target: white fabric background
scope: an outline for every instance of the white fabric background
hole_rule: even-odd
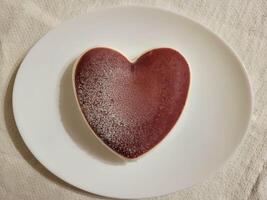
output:
[[[254,92],[254,108],[252,120],[249,129],[237,151],[221,170],[204,182],[188,189],[156,199],[184,199],[233,200],[237,199],[262,200],[267,199],[267,166],[266,162],[267,156],[267,101],[267,0],[227,0],[223,1],[203,0],[187,1],[189,0],[165,1],[161,0],[155,1],[107,1],[101,0],[97,1],[51,0],[0,0],[0,134],[0,199],[7,200],[47,200],[54,199],[58,200],[69,199],[75,200],[92,199],[99,199],[100,197],[79,190],[61,181],[45,169],[32,155],[27,149],[18,132],[13,117],[11,103],[11,94],[15,75],[17,68],[31,46],[47,32],[62,21],[84,14],[95,8],[106,7],[112,7],[122,5],[148,5],[168,9],[189,17],[211,29],[227,42],[237,53],[244,63],[249,74]]]

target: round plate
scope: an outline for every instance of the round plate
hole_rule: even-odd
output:
[[[124,7],[94,11],[86,16],[64,23],[48,33],[32,48],[24,60],[17,74],[13,94],[13,104],[15,119],[23,140],[34,155],[47,169],[65,181],[84,190],[101,195],[117,198],[138,198],[149,197],[167,194],[192,185],[200,181],[222,165],[233,152],[245,133],[250,116],[252,104],[251,91],[248,79],[241,62],[229,47],[215,35],[202,26],[186,18],[167,11],[149,8],[133,7]],[[151,48],[168,47],[176,49],[185,57],[189,64],[191,72],[191,82],[188,99],[182,115],[168,136],[153,150],[138,160],[125,162],[104,147],[90,134],[79,112],[73,97],[71,78],[71,69],[73,62],[84,50],[97,46],[105,46],[121,51],[132,60]]]

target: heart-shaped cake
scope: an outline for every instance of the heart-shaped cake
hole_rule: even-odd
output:
[[[178,52],[169,48],[158,48],[145,53],[132,63],[120,53],[114,50],[107,48],[94,48],[86,52],[78,59],[74,65],[73,76],[73,82],[77,99],[81,112],[88,124],[95,134],[109,149],[125,158],[131,159],[136,158],[152,149],[155,146],[167,135],[175,124],[182,112],[186,101],[190,82],[190,74],[189,67],[184,57]]]

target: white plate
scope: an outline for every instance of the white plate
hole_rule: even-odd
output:
[[[14,113],[17,125],[23,139],[30,150],[43,165],[54,174],[70,184],[87,191],[101,195],[118,198],[138,198],[155,196],[167,194],[192,185],[202,180],[212,172],[220,167],[233,152],[245,133],[250,116],[252,104],[251,91],[247,76],[241,62],[225,43],[212,33],[200,25],[186,18],[173,13],[156,9],[136,7],[124,7],[94,11],[86,16],[65,23],[57,27],[42,38],[30,51],[24,60],[17,74],[13,94],[13,101]],[[86,49],[96,46],[105,46],[119,50],[131,59],[135,58],[151,48],[160,47],[170,47],[178,50],[187,60],[190,66],[192,80],[186,106],[180,119],[166,139],[156,148],[138,160],[129,162],[123,162],[103,147],[88,131],[77,109],[71,90],[71,64],[77,56]]]

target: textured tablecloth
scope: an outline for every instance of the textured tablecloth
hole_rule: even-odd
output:
[[[254,94],[254,109],[250,127],[238,149],[224,167],[207,180],[195,186],[157,199],[189,199],[232,200],[245,199],[254,200],[258,199],[267,200],[267,136],[267,45],[267,0],[227,0],[223,1],[203,0],[190,1],[186,0],[174,1],[102,1],[46,0],[0,0],[0,105],[0,199],[7,200],[15,199],[22,200],[32,200],[69,199],[73,200],[96,199],[101,197],[81,191],[61,181],[45,169],[31,154],[23,142],[16,127],[12,113],[11,94],[15,75],[20,63],[28,51],[38,39],[55,26],[63,21],[86,13],[95,8],[125,5],[148,5],[168,9],[189,17],[206,26],[220,36],[233,48],[243,61],[249,74]]]

